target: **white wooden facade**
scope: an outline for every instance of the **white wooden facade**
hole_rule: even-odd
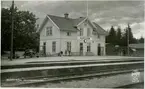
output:
[[[99,51],[101,55],[105,55],[106,54],[105,47],[105,34],[92,34],[94,33],[93,29],[94,29],[91,24],[91,23],[88,22],[88,19],[84,19],[82,22],[81,20],[77,26],[76,26],[78,30],[76,31],[70,31],[64,30],[66,31],[60,30],[60,29],[57,25],[51,18],[47,16],[44,21],[43,24],[43,26],[41,26],[40,33],[40,51],[44,51],[44,44],[45,46],[45,51],[46,55],[51,55],[59,53],[61,50],[65,56],[67,50],[67,54],[69,50],[71,53],[71,55],[87,55],[87,53],[90,53],[92,55],[98,55],[98,48],[99,44],[101,48],[101,51]],[[97,31],[97,28],[96,29]]]

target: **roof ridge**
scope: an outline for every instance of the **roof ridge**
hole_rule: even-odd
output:
[[[108,35],[108,32],[105,30],[99,25],[95,22],[92,22],[95,26],[100,28],[100,31],[98,28],[98,31],[102,33],[101,31],[103,31],[103,35],[104,34]]]
[[[102,30],[106,32],[106,30],[105,30],[99,25],[95,22],[92,22],[95,24],[101,28],[102,28]]]
[[[49,14],[46,15],[51,16],[53,16],[54,17],[66,19],[65,17],[58,16]],[[66,18],[68,19],[73,20],[73,18]]]

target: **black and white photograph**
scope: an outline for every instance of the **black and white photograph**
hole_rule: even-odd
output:
[[[145,4],[144,0],[2,0],[1,3],[1,87],[4,88],[93,88],[126,89],[128,88],[133,89],[144,89],[144,39],[145,35],[144,28],[145,23],[144,18]]]

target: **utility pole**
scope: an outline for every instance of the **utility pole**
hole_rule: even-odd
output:
[[[12,20],[11,29],[11,46],[10,59],[12,62],[13,56],[13,35],[14,23],[13,19],[14,11],[14,0],[12,1],[11,14],[11,22]]]
[[[87,1],[87,22],[86,20],[87,23],[86,34],[85,34],[88,39],[87,35],[88,37],[88,7],[89,9],[88,4],[88,0]]]
[[[127,37],[127,46],[128,44],[127,48],[128,52],[128,57],[129,55],[129,30],[130,28],[128,23],[128,29],[127,27],[128,32]]]
[[[88,17],[88,0],[87,1],[87,19]]]

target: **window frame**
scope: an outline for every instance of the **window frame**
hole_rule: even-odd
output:
[[[46,36],[52,36],[52,26],[48,26],[50,27],[46,27]]]
[[[71,51],[71,42],[67,42],[67,50],[70,51]]]
[[[91,34],[90,28],[87,28],[87,36],[90,36]]]
[[[67,36],[71,36],[71,32],[67,32]]]
[[[97,35],[98,39],[100,39],[100,35],[99,34]]]
[[[56,52],[56,41],[53,41],[52,44],[52,52]]]
[[[87,52],[91,52],[91,43],[88,43],[87,46]]]

